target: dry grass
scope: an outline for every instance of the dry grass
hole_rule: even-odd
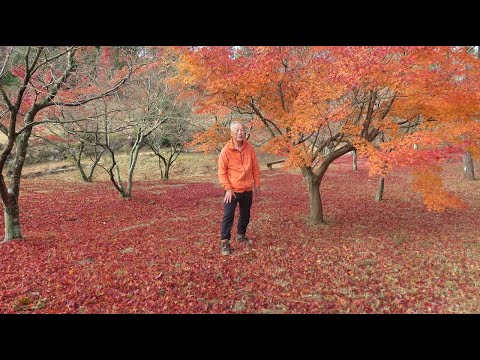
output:
[[[218,184],[217,169],[218,154],[188,153],[182,153],[172,167],[170,173],[170,179],[174,181],[193,182],[210,182]],[[472,181],[464,181],[461,167],[455,168],[450,166],[448,171],[444,171],[443,175],[446,188],[454,193],[464,195],[464,199],[470,206],[477,207],[478,205],[468,194],[475,192],[478,187],[478,180]],[[134,174],[134,181],[161,181],[158,159],[153,152],[142,151],[139,155]],[[47,174],[31,178],[25,178],[25,181],[60,181],[76,183],[83,183],[78,169],[68,171],[54,174]],[[68,160],[28,165],[23,168],[23,175],[29,175],[61,167],[66,165],[71,166],[73,162]],[[268,170],[267,163],[281,158],[280,157],[257,150],[257,154],[261,170]],[[122,180],[126,181],[128,165],[128,153],[116,155],[121,171]],[[109,181],[109,177],[106,171],[100,167],[96,168],[93,181]],[[328,172],[332,176],[344,166],[339,163],[335,162],[330,165]],[[283,164],[276,164],[273,171],[266,172],[263,176],[274,177],[282,173],[274,170],[283,168]],[[411,175],[396,171],[395,177],[404,178],[407,183]],[[300,169],[289,169],[290,173],[300,174]],[[480,161],[476,161],[474,165],[476,170],[480,169]],[[350,161],[351,157],[346,155],[346,161]],[[361,167],[366,165],[360,159],[362,163]],[[372,178],[367,181],[377,181]],[[394,241],[401,241],[400,238]]]
[[[182,153],[174,163],[170,171],[170,179],[174,180],[191,181],[206,181],[217,182],[217,154],[189,153]],[[134,181],[153,181],[161,179],[157,155],[152,152],[145,151],[140,153],[138,159],[134,173]],[[82,181],[78,170],[73,170],[55,174],[47,174],[35,178],[50,181],[70,181],[75,182]],[[36,173],[66,165],[73,165],[72,161],[59,161],[25,166],[23,171],[23,175]],[[116,158],[121,170],[122,180],[126,180],[128,165],[128,154],[119,154]],[[267,162],[278,159],[275,155],[273,155],[257,151],[261,170],[267,170]],[[109,177],[107,173],[104,169],[98,167],[96,168],[93,181],[108,181]]]

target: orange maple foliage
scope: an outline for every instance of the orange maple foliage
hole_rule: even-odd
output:
[[[428,210],[439,211],[443,211],[449,207],[456,208],[462,208],[466,207],[466,203],[454,195],[446,191],[444,188],[442,179],[440,175],[442,169],[438,166],[423,166],[423,167],[415,169],[414,174],[413,189],[419,192],[423,196],[423,200]]]
[[[288,155],[287,164],[310,170],[305,174],[315,174],[318,186],[330,163],[355,148],[359,155],[368,158],[370,174],[386,174],[397,166],[417,166],[419,174],[426,169],[420,165],[434,164],[468,150],[478,156],[480,130],[477,120],[480,114],[480,61],[463,47],[413,47],[395,46],[365,47],[199,47],[182,52],[179,74],[184,83],[199,90],[201,105],[208,110],[246,114],[264,126],[264,134],[271,138],[264,147],[271,152]],[[414,181],[414,188],[428,196],[423,198],[428,209],[443,210],[445,206],[459,207],[461,202],[446,197],[430,171],[416,177],[427,179],[421,187]],[[412,149],[415,143],[419,150]]]
[[[197,151],[208,153],[217,151],[220,151],[225,144],[230,138],[230,133],[227,128],[223,126],[220,123],[216,122],[210,127],[203,132],[199,132],[194,135],[193,140],[186,145],[193,148]]]

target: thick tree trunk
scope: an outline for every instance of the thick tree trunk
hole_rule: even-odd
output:
[[[382,175],[379,179],[379,185],[375,198],[376,201],[379,202],[383,199],[384,187],[384,178]]]
[[[5,232],[5,236],[4,241],[7,242],[11,240],[18,239],[22,238],[21,232],[19,212],[18,202],[14,202],[9,206],[4,206],[4,216]]]
[[[308,185],[310,208],[310,219],[312,223],[316,225],[324,222],[323,211],[320,188],[321,182],[330,164],[335,160],[351,151],[355,150],[353,146],[349,144],[346,144],[339,148],[332,151],[329,155],[321,164],[315,173],[311,167],[305,167],[301,168],[304,177]]]
[[[307,182],[308,186],[309,197],[310,211],[310,221],[315,225],[319,224],[324,222],[323,215],[323,209],[321,201],[320,186],[320,179],[312,173],[311,169],[307,168],[303,168],[302,171]]]
[[[353,171],[357,171],[358,170],[357,163],[357,154],[356,150],[354,150],[352,151],[353,163]]]
[[[31,127],[17,137],[15,153],[15,157],[9,166],[10,168],[9,174],[8,191],[2,175],[2,183],[1,188],[3,207],[4,205],[5,242],[16,239],[22,239],[18,201],[20,190],[21,175],[27,152],[29,138],[31,134]],[[26,121],[28,124],[33,119],[33,115],[29,114]]]
[[[464,175],[465,179],[470,180],[475,180],[473,160],[470,152],[466,151],[463,155],[463,165]]]

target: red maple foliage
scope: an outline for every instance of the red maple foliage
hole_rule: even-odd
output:
[[[469,192],[470,207],[464,210],[447,209],[444,213],[428,212],[415,197],[421,196],[404,187],[413,174],[405,168],[388,175],[384,202],[378,203],[372,199],[377,184],[369,177],[365,162],[359,161],[359,171],[352,173],[349,156],[333,163],[323,182],[325,204],[333,206],[324,226],[307,227],[305,211],[309,201],[300,175],[278,170],[262,171],[262,193],[255,199],[249,233],[254,242],[251,246],[232,244],[234,252],[230,257],[221,257],[219,249],[219,228],[222,212],[222,191],[216,184],[179,181],[139,183],[135,197],[127,200],[119,197],[108,182],[69,186],[50,181],[26,179],[21,197],[21,217],[27,224],[24,239],[0,245],[0,313],[456,313],[480,311],[480,287],[478,281],[480,262],[480,239],[473,229],[477,229],[480,216],[478,184],[474,182],[460,184],[456,182],[459,163],[447,163],[443,175],[451,192]]]

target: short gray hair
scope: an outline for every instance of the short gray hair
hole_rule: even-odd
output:
[[[246,128],[245,124],[241,121],[237,120],[235,120],[231,122],[230,125],[230,131],[233,131],[233,128],[234,124],[239,123],[240,125],[241,123],[244,129]]]

